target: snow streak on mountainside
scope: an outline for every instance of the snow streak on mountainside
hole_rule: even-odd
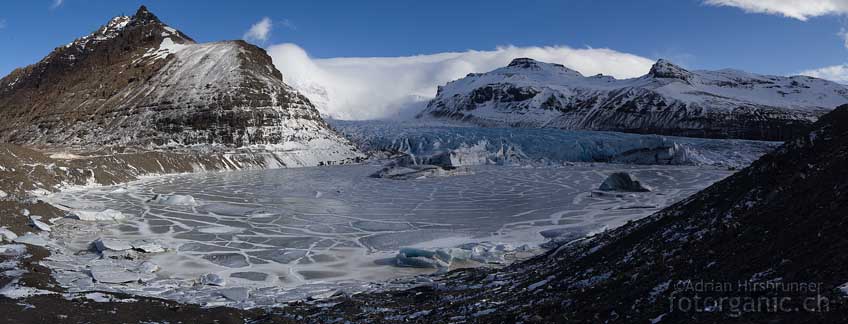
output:
[[[351,144],[331,130],[308,99],[286,84],[264,50],[241,41],[232,41],[198,44],[182,33],[164,24],[143,6],[134,16],[116,17],[96,32],[57,49],[38,63],[15,71],[0,81],[0,114],[9,121],[0,127],[0,140],[19,144],[101,146],[151,145],[161,146],[210,145],[214,147],[246,147],[285,152],[307,165],[339,162],[360,156]]]
[[[736,70],[702,71],[689,71],[664,60],[659,60],[646,75],[638,78],[619,80],[609,76],[599,75],[587,77],[562,65],[545,63],[519,57],[506,66],[487,73],[469,75],[440,87],[436,97],[418,117],[439,118],[464,121],[484,126],[539,127],[570,129],[603,130],[701,137],[782,140],[801,133],[820,116],[835,107],[848,102],[848,89],[834,82],[803,76],[786,77],[759,75]]]

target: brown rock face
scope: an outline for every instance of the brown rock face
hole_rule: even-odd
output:
[[[184,34],[168,26],[142,6],[134,16],[115,17],[95,32],[56,49],[38,63],[17,70],[0,80],[0,115],[7,121],[0,126],[0,141],[19,144],[97,146],[213,144],[217,146],[234,147],[271,144],[306,152],[314,149],[323,151],[321,159],[348,158],[357,154],[352,145],[329,129],[310,102],[282,81],[282,76],[263,49],[241,41],[232,41],[198,44]]]

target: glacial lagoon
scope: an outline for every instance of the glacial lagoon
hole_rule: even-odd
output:
[[[365,165],[205,173],[149,177],[120,186],[69,189],[44,198],[69,213],[114,210],[126,218],[111,221],[85,222],[73,219],[57,220],[53,234],[56,253],[44,263],[53,268],[58,281],[72,291],[119,291],[183,301],[248,307],[276,303],[344,286],[364,287],[367,283],[431,273],[436,269],[398,267],[395,257],[402,247],[426,249],[447,248],[477,243],[506,246],[513,250],[538,251],[539,246],[555,235],[585,236],[645,216],[686,197],[731,174],[727,170],[690,166],[640,166],[607,164],[577,165],[537,168],[501,166],[474,166],[470,175],[409,180],[393,180],[368,177],[381,166]],[[142,253],[104,261],[91,245],[97,239],[152,242],[166,249],[166,253]],[[595,190],[610,173],[625,170],[656,189],[650,193],[600,193]],[[114,271],[139,274],[126,282],[96,282],[90,274],[104,266]],[[215,289],[243,289],[245,298],[239,300],[224,298]],[[211,274],[221,281],[212,286],[200,278]],[[154,264],[157,271],[141,271],[141,263]],[[464,262],[461,266],[473,266],[476,262]]]

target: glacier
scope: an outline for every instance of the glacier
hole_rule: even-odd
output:
[[[597,131],[575,131],[555,129],[517,128],[483,128],[451,123],[411,121],[345,121],[332,119],[328,121],[334,129],[358,145],[360,149],[375,156],[397,154],[411,155],[422,164],[447,164],[455,166],[482,165],[560,165],[571,162],[600,162],[634,164],[685,165],[713,166],[736,169],[746,166],[764,154],[779,146],[780,142],[727,139],[707,139]]]

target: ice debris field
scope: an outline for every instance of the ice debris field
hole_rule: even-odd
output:
[[[68,212],[69,217],[51,220],[51,234],[38,242],[54,251],[43,263],[53,269],[57,281],[72,292],[113,291],[212,305],[255,307],[347,291],[375,290],[390,278],[422,278],[418,275],[457,267],[504,263],[523,253],[531,253],[549,240],[563,237],[577,238],[642,217],[683,198],[730,174],[722,169],[687,166],[639,166],[598,164],[543,168],[490,166],[475,166],[468,175],[410,180],[393,180],[368,177],[381,167],[365,165],[193,174],[153,177],[118,186],[80,189],[56,193],[44,199]],[[597,191],[609,174],[625,170],[654,189],[649,192]]]

